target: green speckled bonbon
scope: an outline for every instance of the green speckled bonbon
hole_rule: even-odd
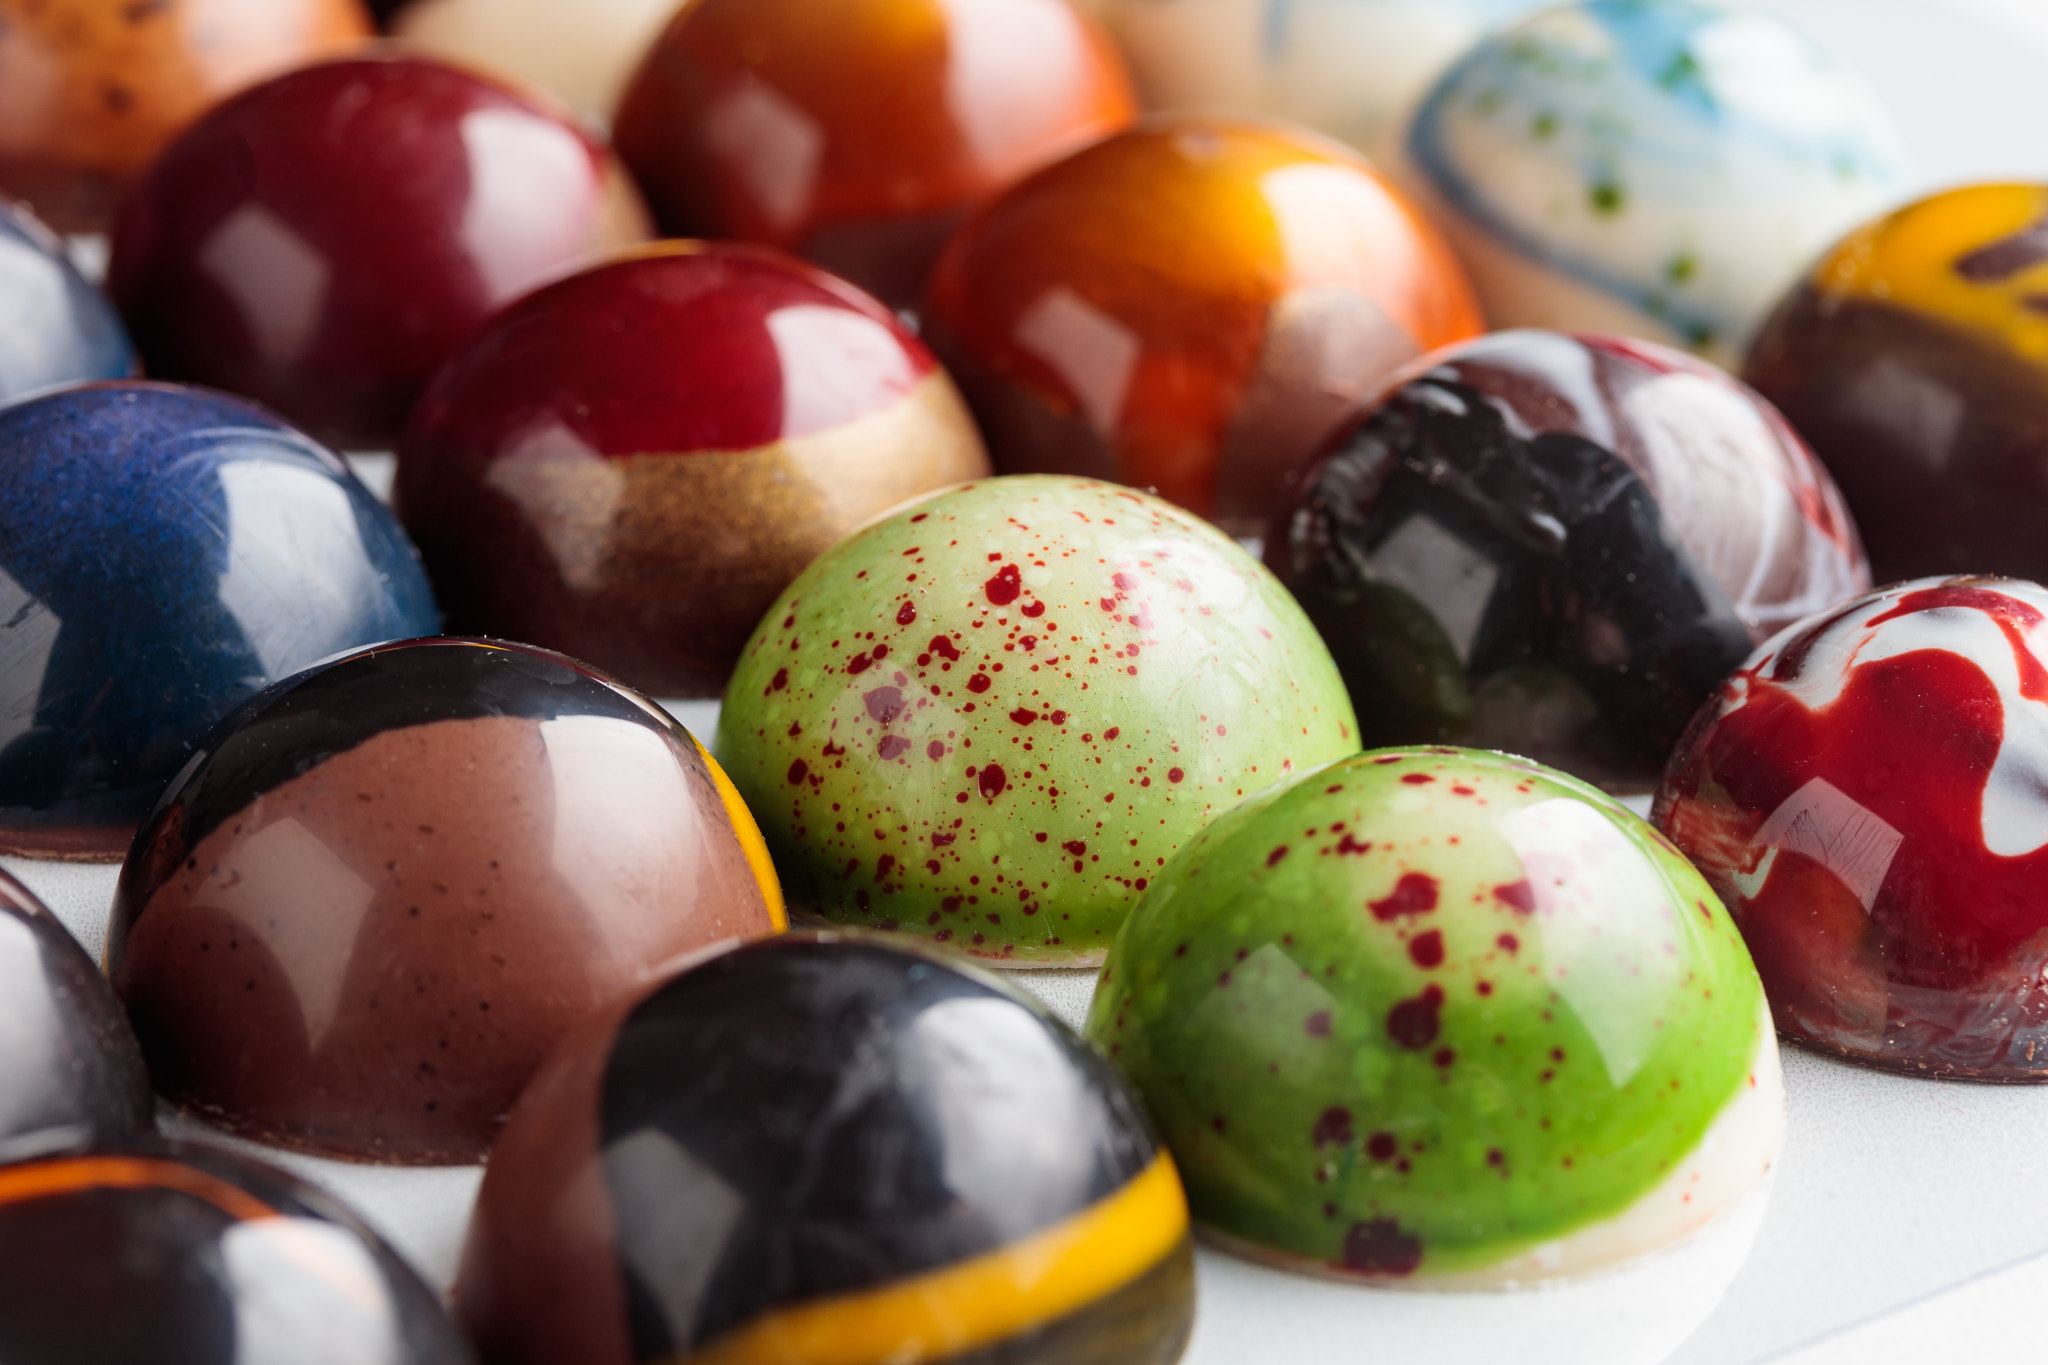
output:
[[[1142,892],[1187,839],[1247,795],[1357,750],[1356,720],[1331,657],[1297,605],[1263,567],[1212,526],[1158,499],[1088,479],[1036,475],[971,483],[898,510],[835,547],[796,579],[751,638],[725,697],[716,752],[763,827],[792,906],[841,922],[912,931],[1011,965],[1071,965],[1099,958]]]
[[[1734,1100],[1758,1086],[1760,1049],[1772,1049],[1758,978],[1732,921],[1700,875],[1656,831],[1590,786],[1524,760],[1465,749],[1369,752],[1259,796],[1218,820],[1157,878],[1115,943],[1086,1030],[1143,1092],[1179,1163],[1198,1221],[1259,1250],[1371,1276],[1454,1276],[1476,1272],[1623,1212],[1672,1174]],[[1774,1050],[1762,1084],[1776,1087]]]

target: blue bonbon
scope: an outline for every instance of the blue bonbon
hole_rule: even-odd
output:
[[[440,619],[418,557],[396,521],[330,452],[249,404],[211,393],[141,380],[73,387],[0,409],[0,475],[9,493],[0,503],[0,849],[33,855],[117,859],[164,784],[186,763],[195,741],[237,702],[328,655],[377,641],[436,633]]]

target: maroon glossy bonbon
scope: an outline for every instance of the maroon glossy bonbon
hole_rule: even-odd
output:
[[[646,212],[614,158],[561,111],[479,76],[421,58],[386,53],[330,62],[276,78],[220,106],[181,136],[141,181],[120,213],[113,240],[108,283],[152,375],[221,387],[259,399],[324,439],[355,445],[387,442],[436,368],[497,307],[595,252],[647,237]]]
[[[456,630],[539,643],[589,661],[658,696],[717,695],[760,616],[806,564],[859,524],[903,500],[989,471],[980,439],[957,391],[923,346],[873,299],[777,251],[740,244],[663,243],[535,292],[486,326],[435,379],[401,443],[396,498]]]
[[[2015,579],[1923,579],[1873,593],[1802,623],[1765,646],[1718,692],[1678,748],[1656,801],[1654,819],[1714,883],[1745,935],[1782,1031],[1806,1044],[1862,1062],[1917,1073],[1997,1080],[2048,1080],[2048,590]]]

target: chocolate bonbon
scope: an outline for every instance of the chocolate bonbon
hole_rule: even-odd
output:
[[[503,72],[549,92],[586,118],[608,124],[627,80],[662,26],[677,8],[673,0],[585,0],[568,7],[546,0],[415,0],[394,17],[392,34],[404,42],[447,59]]]
[[[277,1169],[197,1143],[148,1143],[98,1147],[84,1152],[0,1167],[0,1355],[24,1365],[54,1365],[85,1360],[151,1365],[324,1365],[339,1360],[392,1365],[472,1365],[473,1353],[428,1286],[386,1243],[331,1197]]]
[[[721,709],[718,751],[761,822],[796,908],[841,922],[926,936],[1002,965],[1085,965],[1098,961],[1127,909],[1185,839],[1247,794],[1355,750],[1357,724],[1328,653],[1294,603],[1249,556],[1212,527],[1158,499],[1094,480],[1028,475],[973,483],[902,508],[829,551],[792,584],[747,645]]]
[[[0,849],[37,856],[119,860],[162,787],[183,767],[206,730],[248,696],[330,654],[387,639],[433,633],[441,619],[416,553],[396,521],[334,455],[253,405],[192,388],[137,381],[73,387],[0,409],[0,460],[11,494],[0,511]]]
[[[65,255],[62,243],[32,216],[0,199],[0,393],[1,404],[62,384],[126,378],[136,371],[136,359],[120,319],[107,299],[85,279]]]
[[[471,72],[396,49],[289,71],[212,109],[165,150],[124,203],[112,237],[107,283],[152,374],[256,397],[320,438],[355,447],[386,445],[439,365],[493,311],[552,276],[650,235],[645,209],[610,151],[555,104]]]
[[[797,934],[712,957],[589,1024],[548,1060],[490,1158],[454,1297],[487,1357],[504,1363],[831,1360],[849,1365],[996,1360],[1024,1365],[1168,1365],[1179,1357],[1193,1320],[1193,1257],[1180,1182],[1135,1098],[1111,1066],[1035,1007],[944,957],[855,936]]]
[[[1492,28],[1541,6],[1538,0],[1215,0],[1089,0],[1121,45],[1149,108],[1262,115],[1317,129],[1378,157],[1397,143],[1412,108],[1443,69]]]
[[[924,0],[820,4],[813,0],[701,0],[678,9],[629,83],[617,112],[615,138],[666,231],[758,241],[795,252],[899,306],[914,305],[935,255],[968,212],[1037,167],[1131,122],[1137,110],[1125,70],[1107,37],[1063,0],[979,0],[971,6]]]
[[[2041,890],[2048,851],[2048,591],[2025,581],[1959,577],[1898,584],[1812,617],[1763,646],[1712,698],[1675,753],[1654,807],[1654,819],[1719,889],[1751,947],[1781,1032],[1818,1050],[1908,1073],[2006,1081],[2048,1078],[2048,897]]]
[[[1732,368],[1779,294],[1838,234],[1907,193],[1913,176],[1902,138],[1878,99],[1852,70],[1784,19],[1767,11],[1726,9],[1689,0],[1580,0],[1541,11],[1483,40],[1438,81],[1407,129],[1403,171],[1471,270],[1488,318],[1495,324],[1623,333],[1683,346]]]
[[[922,345],[873,299],[777,251],[739,243],[664,243],[601,265],[530,295],[487,324],[439,374],[402,438],[394,496],[457,630],[527,641],[571,653],[659,697],[717,695],[762,614],[803,567],[853,528],[907,498],[989,472],[981,441],[956,390]]]
[[[0,872],[0,1034],[9,1044],[0,1061],[0,1162],[93,1142],[128,1138],[153,1126],[155,1103],[140,1050],[119,1005],[93,960],[48,909],[13,877]]]
[[[1867,588],[1870,575],[1853,526],[1827,474],[1769,405],[1710,366],[1651,343],[1518,329],[1444,351],[1351,423],[1303,475],[1292,511],[1275,520],[1266,557],[1323,633],[1347,679],[1367,743],[1461,742],[1519,752],[1616,788],[1649,791],[1678,736],[1709,692],[1764,638],[1805,614]]]
[[[358,0],[173,0],[169,3],[111,4],[101,0],[15,0],[7,5],[0,32],[0,193],[26,200],[63,232],[104,231],[123,193],[178,132],[218,100],[289,67],[348,51],[371,35],[370,17]]]
[[[1195,1219],[1231,1246],[1291,1267],[1419,1287],[1523,1286],[1596,1272],[1669,1245],[1756,1197],[1775,1161],[1785,1126],[1778,1053],[1758,977],[1734,923],[1701,876],[1650,827],[1590,787],[1521,759],[1476,751],[1428,748],[1371,752],[1301,777],[1224,815],[1167,867],[1118,937],[1090,1012],[1086,1034],[1134,1080],[1183,1170]]]
[[[135,1025],[160,1093],[206,1117],[260,1140],[361,1159],[430,1165],[480,1160],[539,1060],[574,1023],[650,978],[666,960],[716,941],[776,932],[783,918],[773,871],[746,809],[692,737],[651,703],[563,657],[525,646],[424,639],[358,652],[285,681],[230,716],[164,795],[123,870],[110,928],[108,971]]]
[[[2048,186],[1984,183],[1941,192],[1864,225],[1840,241],[1785,297],[1755,340],[1743,376],[1780,407],[1832,470],[1865,533],[1880,582],[1933,574],[1995,573],[2048,579],[2048,407],[2041,376],[2048,371],[2048,316],[2042,313]]]
[[[1023,181],[958,232],[935,268],[924,311],[926,336],[974,406],[998,471],[1082,474],[1150,489],[1239,535],[1256,535],[1287,494],[1287,479],[1355,403],[1371,396],[1398,367],[1425,351],[1478,334],[1484,327],[1464,272],[1438,234],[1404,196],[1364,160],[1332,142],[1281,125],[1185,115],[1155,120],[1090,147]]]

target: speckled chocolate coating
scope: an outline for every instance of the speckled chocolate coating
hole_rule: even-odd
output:
[[[0,192],[26,199],[52,224],[66,231],[103,230],[123,189],[185,124],[234,90],[288,67],[345,50],[370,36],[370,19],[357,0],[151,0],[147,3],[111,3],[107,0],[0,0]]]
[[[1216,529],[1158,499],[1083,478],[1032,476],[980,481],[900,510],[827,553],[792,584],[746,648],[720,714],[719,751],[765,830],[795,903],[839,921],[922,934],[1010,965],[1074,965],[1099,958],[1125,911],[1182,841],[1248,793],[1355,750],[1357,725],[1327,651],[1272,577]]]
[[[1527,329],[1498,333],[1436,354],[1339,434],[1306,471],[1293,509],[1273,523],[1266,558],[1330,643],[1358,709],[1366,743],[1460,742],[1525,754],[1616,790],[1650,791],[1672,746],[1707,694],[1763,639],[1801,616],[1867,588],[1871,579],[1855,530],[1827,473],[1767,402],[1703,362],[1653,343]]]
[[[961,1365],[1171,1365],[1193,1322],[1193,1268],[1184,1195],[1139,1103],[1113,1068],[1035,1005],[937,954],[865,936],[794,934],[713,957],[587,1023],[552,1055],[522,1100],[487,1169],[454,1298],[492,1365],[817,1361],[862,1365],[940,1360]]]
[[[1585,1273],[1675,1240],[1754,1192],[1774,1160],[1783,1123],[1777,1056],[1759,982],[1734,923],[1697,872],[1649,826],[1583,783],[1509,755],[1428,748],[1372,752],[1304,776],[1223,816],[1172,861],[1116,939],[1086,1030],[1139,1087],[1181,1165],[1199,1222],[1284,1262],[1370,1278],[1440,1283],[1529,1282]]]
[[[957,392],[923,346],[875,300],[775,250],[736,243],[661,243],[540,290],[498,316],[444,368],[420,404],[402,442],[394,496],[457,630],[556,647],[658,697],[717,696],[761,615],[808,562],[862,522],[908,498],[989,472],[979,436]]]
[[[7,1043],[0,1055],[0,1163],[85,1141],[124,1139],[153,1125],[155,1104],[139,1047],[118,1002],[92,959],[59,921],[15,878],[0,872],[0,1039]]]
[[[524,647],[436,639],[366,650],[280,684],[229,717],[165,794],[124,868],[110,927],[109,972],[139,1031],[159,1091],[233,1128],[268,1141],[398,1163],[479,1160],[533,1068],[567,1028],[684,951],[780,928],[780,901],[750,820],[691,737],[648,702],[559,656]]]

